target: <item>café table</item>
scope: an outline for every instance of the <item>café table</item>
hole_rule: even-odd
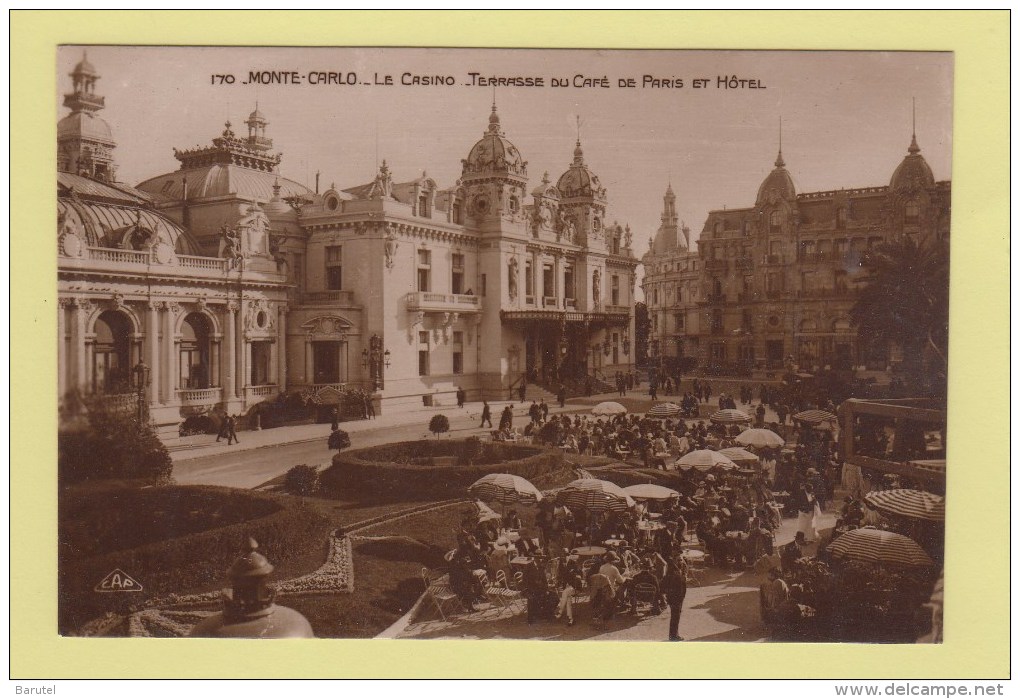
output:
[[[583,546],[575,548],[571,552],[572,555],[576,555],[582,561],[587,558],[591,558],[603,555],[608,551],[605,547],[597,546]]]
[[[615,548],[627,545],[627,539],[608,539],[603,542],[605,547],[610,548]]]

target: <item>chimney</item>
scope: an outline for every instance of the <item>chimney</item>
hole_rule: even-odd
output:
[[[320,172],[317,170],[315,178],[315,194],[319,194]]]

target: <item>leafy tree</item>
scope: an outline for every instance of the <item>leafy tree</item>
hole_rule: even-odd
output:
[[[339,451],[351,447],[351,441],[349,435],[345,430],[337,429],[332,432],[328,440],[328,447]]]
[[[634,307],[635,321],[635,361],[638,366],[645,366],[647,362],[649,346],[650,320],[646,303],[641,302],[637,302]]]
[[[462,442],[460,449],[459,459],[461,463],[469,464],[473,464],[476,459],[480,458],[483,452],[483,448],[481,440],[476,436],[470,436]]]
[[[449,420],[445,415],[437,414],[432,417],[428,426],[429,431],[436,435],[437,439],[440,434],[448,432],[450,428],[450,424]]]
[[[942,241],[930,241],[920,245],[907,236],[902,236],[870,250],[862,259],[863,285],[850,315],[863,342],[882,341],[898,343],[902,348],[906,383],[911,392],[929,391],[940,394],[944,391],[948,362],[948,326],[949,266],[948,245]]]
[[[68,481],[111,478],[144,479],[155,484],[165,484],[172,481],[173,463],[165,446],[159,439],[151,422],[138,419],[134,404],[126,405],[104,396],[79,396],[72,401],[79,414],[76,421],[77,429],[59,435],[58,458],[61,479]]]

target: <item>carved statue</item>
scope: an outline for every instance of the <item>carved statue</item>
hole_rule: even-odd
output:
[[[576,228],[573,220],[563,209],[559,209],[558,214],[557,227],[557,231],[561,238],[569,242],[573,242],[576,234]]]
[[[237,228],[241,236],[242,254],[264,256],[270,256],[268,236],[269,228],[268,217],[254,204],[248,206],[247,214],[238,222]]]
[[[628,249],[631,247],[632,241],[632,233],[629,224],[625,226],[624,233],[624,247]]]
[[[384,243],[385,265],[387,269],[392,269],[395,262],[395,255],[399,247],[399,243],[396,237],[392,232],[388,232],[385,238]]]
[[[601,304],[601,286],[600,282],[601,278],[601,272],[597,267],[593,273],[593,300],[595,308],[599,308]]]
[[[509,295],[511,301],[516,301],[518,293],[518,262],[516,256],[510,258],[508,270]]]
[[[226,224],[221,225],[221,238],[219,248],[219,257],[229,259],[232,267],[239,262],[243,257],[241,238],[239,231],[235,228],[232,228]]]

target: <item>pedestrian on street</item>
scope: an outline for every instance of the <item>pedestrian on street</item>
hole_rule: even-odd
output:
[[[339,414],[337,408],[333,408],[331,412],[331,432],[336,431],[339,427]]]
[[[365,415],[366,419],[375,419],[375,413],[373,401],[370,395],[366,394],[364,398],[364,405]]]
[[[669,562],[666,575],[663,579],[661,587],[670,608],[669,635],[668,641],[683,641],[683,637],[679,636],[679,622],[687,590],[686,573],[686,562],[681,555]]]
[[[499,426],[499,431],[510,430],[513,426],[513,414],[511,405],[504,406],[501,416]]]
[[[561,408],[565,408],[566,394],[566,389],[565,385],[561,383],[558,390],[557,395],[557,399]]]
[[[491,416],[491,410],[489,404],[483,400],[483,407],[481,417],[481,421],[480,428],[485,427],[487,422],[489,428],[492,429]]]
[[[215,441],[218,442],[223,438],[227,438],[228,432],[228,424],[229,415],[224,411],[221,418],[219,430]]]
[[[519,389],[519,395],[520,403],[524,404],[526,397],[526,393],[527,385],[526,381],[523,377]]]
[[[548,421],[549,407],[543,398],[540,402],[539,407],[541,413],[542,423]]]
[[[651,381],[649,389],[649,394],[652,400],[657,400],[657,386],[655,381]]]
[[[460,387],[458,387],[456,393],[457,404],[458,408],[463,409],[465,401],[466,395],[465,391]]]
[[[228,415],[225,422],[228,442],[228,446],[234,443],[239,443],[236,433],[236,420],[234,416]]]

